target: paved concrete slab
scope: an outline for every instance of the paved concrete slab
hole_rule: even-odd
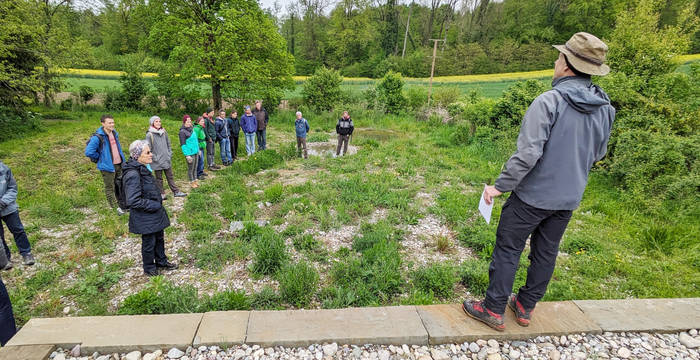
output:
[[[47,359],[53,351],[55,347],[54,345],[26,345],[24,346],[7,346],[0,349],[0,360],[43,360]]]
[[[184,348],[191,345],[203,314],[173,314],[166,315],[119,316],[97,317],[36,318],[30,320],[7,344],[11,346],[24,345],[51,344],[65,348],[69,348],[80,343],[83,355],[95,352],[106,353],[137,350],[150,351],[175,347]]]
[[[198,330],[194,339],[193,345],[197,346],[202,345],[211,346],[209,345],[225,346],[241,344],[245,342],[248,323],[250,315],[250,311],[227,311],[223,312],[209,312],[204,314]]]
[[[562,335],[585,332],[590,333],[601,333],[601,329],[589,319],[584,314],[573,302],[542,302],[538,304],[529,327],[518,326],[512,311],[507,308],[505,320],[506,328],[505,332],[499,332],[467,316],[461,308],[461,304],[418,306],[417,310],[428,332],[430,344],[434,344],[471,342],[480,339],[516,340],[549,335]]]
[[[305,346],[318,343],[332,343],[361,345],[366,344],[409,344],[424,345],[428,343],[428,335],[414,306],[400,306],[396,307],[366,308],[354,308],[327,310],[254,311],[250,316],[246,343],[264,346]]]
[[[639,331],[672,332],[700,327],[700,298],[682,298],[678,299],[637,299],[615,300],[578,300],[573,302],[589,317],[594,321],[605,331]]]

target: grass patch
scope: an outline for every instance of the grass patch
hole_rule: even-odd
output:
[[[304,262],[285,266],[277,277],[280,285],[280,295],[283,301],[297,307],[303,307],[308,305],[314,296],[319,279],[318,271],[310,265]]]
[[[417,270],[413,272],[412,277],[414,286],[425,294],[431,293],[436,297],[443,299],[447,299],[453,296],[453,289],[458,280],[455,267],[450,264],[433,264]]]

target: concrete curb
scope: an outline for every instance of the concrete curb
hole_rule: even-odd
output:
[[[189,346],[210,345],[226,346],[244,343],[266,346],[281,346],[294,347],[325,343],[393,345],[433,345],[484,339],[517,340],[546,335],[557,336],[578,333],[600,333],[604,331],[665,332],[677,332],[700,327],[700,298],[679,299],[645,299],[545,302],[539,303],[529,328],[517,326],[509,309],[506,313],[506,332],[497,332],[466,316],[459,305],[404,306],[323,310],[245,311],[212,312],[203,314],[184,314],[31,319],[0,353],[0,360],[11,360],[22,354],[21,359],[46,359],[43,353],[55,346],[69,347],[80,343],[84,355],[94,352],[108,353],[113,352],[167,350],[172,347],[185,348]]]

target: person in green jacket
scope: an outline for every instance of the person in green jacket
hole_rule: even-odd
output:
[[[206,148],[206,135],[205,131],[206,121],[202,116],[198,117],[198,118],[194,127],[194,131],[197,136],[199,143],[199,160],[197,170],[197,179],[202,180],[208,175],[204,171],[204,152]]]
[[[199,187],[196,175],[199,149],[199,143],[196,134],[194,133],[192,121],[189,115],[185,115],[183,118],[183,123],[179,133],[179,139],[182,151],[186,158],[188,165],[188,178],[193,189]]]

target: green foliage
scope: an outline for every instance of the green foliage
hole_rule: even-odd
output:
[[[257,293],[252,296],[251,304],[253,309],[258,310],[273,310],[280,309],[280,305],[281,300],[275,289],[269,286],[265,286]]]
[[[453,295],[453,289],[458,280],[456,270],[454,266],[450,264],[434,264],[419,269],[413,272],[412,276],[414,285],[421,291],[425,293],[433,293],[437,298],[448,299]]]
[[[228,290],[226,291],[217,293],[209,297],[204,296],[202,308],[206,311],[222,311],[245,310],[251,310],[251,300],[243,290]]]
[[[315,293],[319,278],[318,273],[314,267],[304,262],[285,266],[280,272],[277,277],[280,287],[280,296],[284,301],[297,307],[303,307],[309,304]]]
[[[81,85],[79,89],[79,97],[83,104],[85,104],[94,98],[95,94],[95,90],[91,87],[87,85]]]
[[[463,285],[469,290],[472,295],[479,296],[483,296],[488,288],[489,282],[488,272],[489,262],[482,260],[469,260],[461,263],[459,270],[459,276]]]
[[[395,114],[403,110],[406,102],[402,91],[404,82],[401,77],[401,74],[389,71],[377,85],[377,94],[385,112]]]
[[[287,261],[289,257],[285,244],[284,239],[270,228],[265,227],[261,229],[261,234],[256,237],[253,244],[255,254],[253,264],[251,270],[255,273],[262,275],[275,275]]]
[[[324,67],[320,67],[315,71],[314,75],[308,78],[304,83],[302,93],[306,104],[318,111],[325,111],[332,110],[339,102],[341,94],[340,86],[343,82],[343,78],[338,71]]]
[[[245,175],[255,174],[261,170],[267,169],[283,161],[282,156],[278,154],[275,150],[267,149],[268,150],[258,151],[244,161],[236,161],[232,167],[235,172]]]
[[[437,105],[442,107],[446,107],[456,102],[460,96],[461,92],[459,88],[450,86],[442,86],[434,89],[432,96],[432,100],[434,101],[434,105]]]
[[[138,110],[143,108],[143,100],[148,91],[148,85],[142,75],[142,69],[140,59],[133,57],[126,57],[123,64],[124,72],[120,77],[120,81],[123,90],[122,97],[123,105],[125,108]]]
[[[275,203],[279,202],[282,198],[283,197],[284,189],[283,185],[279,183],[278,183],[269,187],[264,190],[264,199],[267,201],[271,203]]]
[[[323,133],[312,133],[314,134],[309,134],[307,137],[307,141],[308,143],[321,142],[327,142],[330,138],[327,134]]]
[[[415,111],[419,109],[424,106],[427,102],[427,90],[421,87],[409,87],[404,91],[404,95],[406,99],[406,106]]]
[[[535,80],[526,80],[528,81],[519,82],[508,88],[497,101],[494,106],[490,121],[492,126],[499,129],[507,129],[513,127],[519,127],[527,109],[534,99],[548,89],[542,82]]]
[[[461,227],[458,236],[458,238],[463,245],[472,248],[477,254],[477,256],[483,259],[490,259],[495,243],[495,232],[486,225],[475,225],[473,226],[465,226]]]
[[[187,313],[193,313],[199,311],[199,301],[196,288],[190,285],[180,286],[176,286],[169,281],[162,277],[158,276],[151,279],[146,288],[134,294],[128,296],[123,302],[119,309],[118,314],[123,315],[156,314]]]
[[[0,106],[0,128],[4,129],[0,133],[0,142],[14,138],[20,137],[26,133],[33,131],[39,130],[40,121],[38,116],[34,113],[9,107]]]
[[[387,221],[380,221],[376,223],[366,223],[361,225],[360,231],[361,235],[357,235],[353,238],[352,249],[358,252],[363,252],[371,248],[377,243],[385,241],[399,241],[402,237],[402,231],[395,228]]]

